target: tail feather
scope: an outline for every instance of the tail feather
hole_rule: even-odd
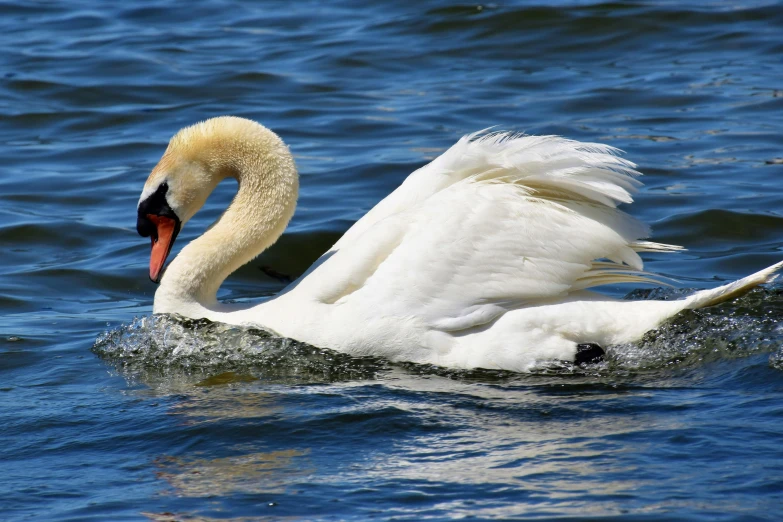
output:
[[[695,309],[712,306],[737,298],[745,294],[758,285],[774,281],[778,276],[777,272],[783,268],[783,262],[780,262],[765,269],[739,280],[717,288],[700,291],[686,299],[686,309]]]

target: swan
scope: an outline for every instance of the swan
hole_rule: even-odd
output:
[[[146,180],[137,208],[137,231],[151,240],[150,279],[158,283],[152,311],[262,328],[281,336],[348,353],[462,369],[481,368],[525,371],[548,362],[598,360],[605,346],[632,342],[681,311],[714,305],[738,296],[774,278],[782,262],[735,282],[673,301],[621,301],[588,290],[605,284],[658,282],[654,275],[644,272],[640,252],[678,252],[682,247],[646,241],[650,228],[616,207],[633,201],[631,195],[640,186],[634,164],[619,157],[618,150],[606,145],[573,141],[555,136],[526,136],[484,131],[463,137],[435,160],[412,173],[400,186],[368,212],[299,278],[270,300],[254,305],[219,303],[215,295],[226,277],[273,244],[285,229],[295,210],[299,183],[294,159],[282,140],[259,122],[225,115],[179,130]],[[194,216],[220,181],[230,176],[238,181],[238,191],[228,208],[206,232],[183,248],[164,271],[164,266],[180,229]]]

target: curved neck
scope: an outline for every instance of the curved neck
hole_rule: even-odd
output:
[[[176,309],[165,310],[165,303],[196,302],[204,306],[215,305],[218,288],[230,274],[254,258],[275,242],[283,232],[294,213],[298,191],[298,176],[292,156],[280,138],[264,127],[241,140],[215,138],[202,144],[198,160],[205,173],[212,177],[213,187],[226,177],[234,177],[238,183],[238,191],[227,210],[204,234],[187,245],[171,263],[164,274],[155,299],[155,312],[182,312]]]

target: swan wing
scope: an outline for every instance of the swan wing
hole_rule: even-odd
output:
[[[572,292],[604,284],[650,281],[650,275],[643,273],[639,251],[671,251],[679,248],[645,241],[650,229],[615,206],[633,201],[631,195],[640,185],[633,164],[617,156],[617,150],[604,145],[586,144],[551,136],[531,137],[497,133],[466,136],[433,162],[413,173],[400,187],[353,226],[298,285],[297,292],[304,292],[319,302],[357,309],[372,307],[374,314],[397,318],[414,317],[432,329],[456,332],[489,323],[509,310],[566,296]]]

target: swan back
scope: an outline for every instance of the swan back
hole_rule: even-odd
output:
[[[172,137],[165,152],[146,180],[139,202],[143,202],[164,183],[168,185],[167,201],[184,225],[203,205],[207,198],[219,183],[227,177],[237,178],[239,182],[257,186],[261,177],[278,181],[277,171],[282,167],[286,171],[295,170],[291,156],[286,146],[278,136],[254,121],[232,116],[224,116],[206,120],[182,129]]]

